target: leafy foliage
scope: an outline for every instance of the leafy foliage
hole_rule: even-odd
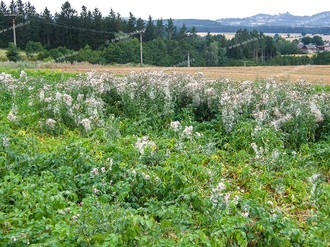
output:
[[[9,43],[8,50],[7,48],[6,55],[10,62],[11,61],[16,62],[21,59],[18,48],[16,47],[14,43]]]
[[[13,75],[0,73],[0,241],[1,246],[46,245],[77,246],[313,246],[326,246],[329,242],[330,189],[329,184],[329,90],[322,86],[281,83],[274,81],[239,82],[222,79],[211,81],[200,74],[193,76],[155,72],[135,74],[119,78],[109,74],[91,73],[69,77],[48,72],[13,71]]]

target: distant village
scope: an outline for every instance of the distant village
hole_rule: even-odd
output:
[[[330,51],[330,43],[329,43],[322,45],[307,44],[299,43],[298,46],[299,51],[306,53],[314,53],[326,51]]]

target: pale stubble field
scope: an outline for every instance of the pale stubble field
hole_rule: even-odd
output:
[[[203,73],[207,78],[216,79],[223,77],[238,80],[251,80],[273,78],[279,81],[288,81],[295,82],[303,80],[313,83],[324,84],[330,84],[330,65],[310,66],[302,65],[304,66],[269,66],[247,67],[189,67],[191,68],[183,67],[140,67],[118,66],[105,66],[80,63],[81,64],[51,64],[48,69],[66,72],[82,72],[82,73],[90,71],[105,72],[109,72],[119,76],[123,76],[132,72],[153,71],[165,71],[169,73],[177,72],[178,73],[190,74]]]

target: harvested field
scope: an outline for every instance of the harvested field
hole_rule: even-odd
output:
[[[155,70],[162,70],[170,72],[170,73],[175,72],[190,74],[201,72],[208,78],[215,79],[222,77],[239,80],[250,80],[270,78],[275,78],[279,80],[295,82],[302,79],[310,82],[324,84],[330,84],[330,65],[320,66],[271,66],[249,67],[192,67],[188,68],[178,67],[172,67],[168,68],[160,67],[139,67],[117,66],[105,66],[85,64],[50,64],[48,69],[55,70],[59,70],[65,72],[86,72],[94,70],[101,72],[110,72],[119,75],[125,75],[133,71],[137,72]]]

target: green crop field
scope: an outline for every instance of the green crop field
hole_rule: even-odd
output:
[[[265,246],[330,246],[330,212],[330,91],[329,86],[304,83],[292,83],[267,79],[251,81],[239,81],[228,79],[208,79],[201,74],[193,75],[155,71],[132,73],[120,77],[107,73],[64,74],[58,72],[29,70],[25,71],[2,69],[0,76],[0,246]]]

